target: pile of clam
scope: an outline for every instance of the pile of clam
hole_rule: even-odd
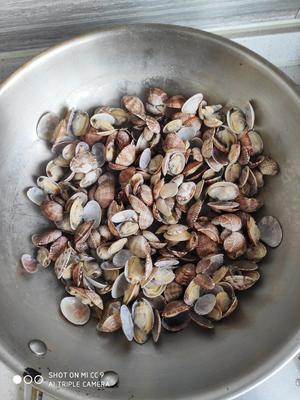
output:
[[[37,125],[38,137],[50,141],[54,158],[47,164],[45,176],[37,178],[37,185],[27,191],[28,198],[39,207],[42,214],[55,225],[50,229],[32,236],[32,243],[37,249],[36,257],[24,253],[21,260],[25,271],[32,273],[52,265],[57,278],[62,282],[68,295],[62,299],[60,306],[61,314],[74,325],[84,325],[92,316],[98,320],[97,328],[98,332],[112,332],[122,329],[127,339],[142,344],[151,336],[157,343],[162,329],[173,332],[180,331],[192,322],[203,328],[213,328],[213,323],[229,316],[238,306],[237,293],[253,286],[260,278],[258,263],[267,255],[267,246],[276,247],[281,243],[282,233],[279,222],[273,216],[265,216],[257,222],[254,215],[264,204],[256,196],[262,187],[266,176],[278,174],[278,164],[269,156],[263,154],[263,140],[254,127],[255,114],[250,101],[243,107],[208,104],[200,92],[187,99],[181,95],[170,96],[159,88],[150,88],[145,104],[137,96],[124,96],[121,101],[122,108],[99,106],[91,116],[86,112],[72,109],[61,120],[53,111],[42,115]]]

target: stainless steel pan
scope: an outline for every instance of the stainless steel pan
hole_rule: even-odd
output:
[[[1,308],[0,325],[0,355],[5,362],[20,373],[25,367],[40,368],[46,379],[49,371],[91,371],[114,370],[120,375],[119,387],[99,391],[95,389],[49,390],[64,399],[100,398],[105,399],[223,399],[245,391],[266,378],[297,352],[299,347],[300,329],[299,305],[300,301],[300,248],[299,244],[300,228],[300,99],[290,81],[274,67],[253,53],[227,40],[201,31],[173,26],[147,25],[127,26],[103,30],[76,38],[51,49],[24,66],[3,83],[0,89],[1,166],[0,171],[1,253],[0,264],[1,272],[0,295]],[[150,341],[144,346],[127,343],[121,334],[99,336],[92,321],[85,327],[73,327],[63,320],[58,311],[58,304],[63,292],[50,269],[32,276],[22,274],[18,265],[20,254],[31,250],[30,235],[47,224],[24,195],[24,189],[31,185],[50,154],[46,144],[36,139],[35,128],[39,116],[46,110],[60,110],[66,106],[89,107],[116,102],[123,93],[138,93],[151,85],[158,85],[173,94],[182,93],[190,94],[199,91],[209,94],[210,100],[243,104],[249,99],[253,99],[257,115],[257,128],[262,135],[267,149],[281,165],[281,174],[267,183],[263,195],[267,204],[263,213],[278,216],[283,227],[284,239],[280,247],[271,252],[261,268],[263,278],[256,288],[241,296],[240,308],[231,318],[219,324],[213,334],[192,328],[177,334],[165,334],[157,347]],[[33,338],[44,340],[50,350],[44,358],[35,358],[26,344]],[[48,383],[44,382],[43,387],[48,390]]]

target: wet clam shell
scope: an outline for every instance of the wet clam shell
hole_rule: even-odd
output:
[[[221,201],[230,201],[236,199],[236,198],[239,194],[239,189],[237,185],[231,182],[221,181],[222,182],[217,182],[209,186],[207,193],[211,198]]]
[[[37,260],[32,257],[31,255],[27,254],[23,254],[21,258],[21,262],[22,266],[26,272],[30,273],[34,273],[38,271],[38,264]]]
[[[279,222],[275,217],[271,216],[263,216],[258,223],[258,228],[260,232],[260,239],[266,244],[271,247],[275,247],[279,246],[282,240],[283,235],[281,226]]]
[[[35,204],[39,206],[41,205],[44,200],[46,200],[47,196],[45,192],[41,189],[35,186],[29,188],[26,193],[29,200],[30,200]]]
[[[206,315],[210,313],[213,309],[216,303],[216,297],[212,294],[206,294],[200,297],[199,297],[194,306],[194,311],[199,315]]]
[[[37,124],[36,129],[37,136],[41,139],[49,141],[52,139],[54,131],[57,126],[59,122],[59,118],[57,114],[53,112],[45,112],[40,118]]]
[[[96,228],[100,226],[102,215],[102,211],[100,206],[99,203],[94,200],[92,200],[87,202],[85,206],[83,208],[83,212],[82,217],[84,221],[89,221],[93,220],[94,222],[93,228]]]
[[[60,309],[63,316],[70,322],[75,325],[83,325],[87,323],[90,317],[90,309],[87,305],[83,304],[79,298],[75,297],[66,297],[64,298],[63,298],[60,304]]]

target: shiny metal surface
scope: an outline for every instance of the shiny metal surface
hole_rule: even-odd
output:
[[[52,49],[25,66],[0,87],[0,103],[1,157],[0,180],[1,243],[0,254],[1,275],[0,292],[1,311],[0,320],[0,357],[20,374],[27,366],[41,371],[46,378],[49,371],[117,371],[120,381],[117,387],[100,391],[96,389],[50,390],[46,381],[42,387],[59,397],[72,400],[88,398],[113,399],[221,399],[236,396],[263,380],[292,357],[299,350],[300,322],[298,315],[300,298],[299,247],[298,240],[300,233],[300,162],[299,153],[300,99],[290,82],[275,68],[256,55],[227,40],[200,31],[172,26],[146,24],[109,29],[82,36]],[[284,239],[280,247],[272,251],[261,267],[263,279],[255,289],[240,296],[240,308],[232,317],[218,325],[214,334],[203,332],[193,327],[175,335],[165,334],[157,347],[151,341],[143,346],[127,343],[122,334],[99,336],[92,321],[85,327],[71,326],[63,320],[58,311],[58,305],[63,291],[50,269],[32,276],[23,275],[19,266],[20,254],[31,251],[30,234],[46,226],[46,222],[24,195],[24,190],[31,185],[51,154],[44,143],[36,139],[35,128],[39,116],[46,110],[58,111],[65,107],[76,106],[88,109],[99,104],[113,104],[124,93],[141,93],[146,86],[159,85],[172,94],[180,92],[189,94],[199,91],[209,94],[210,101],[241,103],[253,98],[257,116],[257,128],[262,135],[269,153],[279,162],[281,169],[279,176],[267,182],[263,195],[267,203],[262,213],[277,215],[283,227]],[[44,341],[49,351],[44,358],[38,359],[30,352],[27,343],[34,338]]]

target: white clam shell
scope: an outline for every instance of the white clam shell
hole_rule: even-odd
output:
[[[144,149],[140,157],[139,163],[139,167],[142,169],[146,169],[148,166],[151,160],[151,152],[150,148],[145,148],[147,149]]]
[[[102,216],[102,211],[100,206],[97,201],[92,200],[87,202],[83,209],[83,220],[85,221],[89,221],[93,220],[95,221],[93,227],[96,228],[100,225]]]
[[[199,93],[197,93],[188,99],[183,105],[181,109],[182,112],[185,113],[192,114],[196,114],[197,111],[200,104],[203,99],[203,94]]]
[[[64,317],[70,322],[75,325],[83,325],[87,323],[90,317],[90,309],[87,305],[83,304],[79,298],[75,297],[66,297],[64,298],[63,298],[60,304],[60,309]]]
[[[122,329],[128,341],[132,341],[133,340],[134,332],[134,327],[132,317],[130,312],[127,306],[126,305],[122,305],[120,310],[120,314],[122,326]]]
[[[111,291],[111,296],[116,299],[123,296],[126,289],[128,287],[128,283],[125,277],[124,271],[122,274],[120,274],[114,282]]]
[[[51,140],[54,131],[59,122],[59,118],[58,115],[53,112],[45,112],[40,118],[37,124],[36,129],[37,136],[41,139],[46,140]]]
[[[47,197],[46,193],[41,189],[35,186],[29,188],[26,193],[28,198],[34,203],[39,206],[42,204],[42,203]]]

